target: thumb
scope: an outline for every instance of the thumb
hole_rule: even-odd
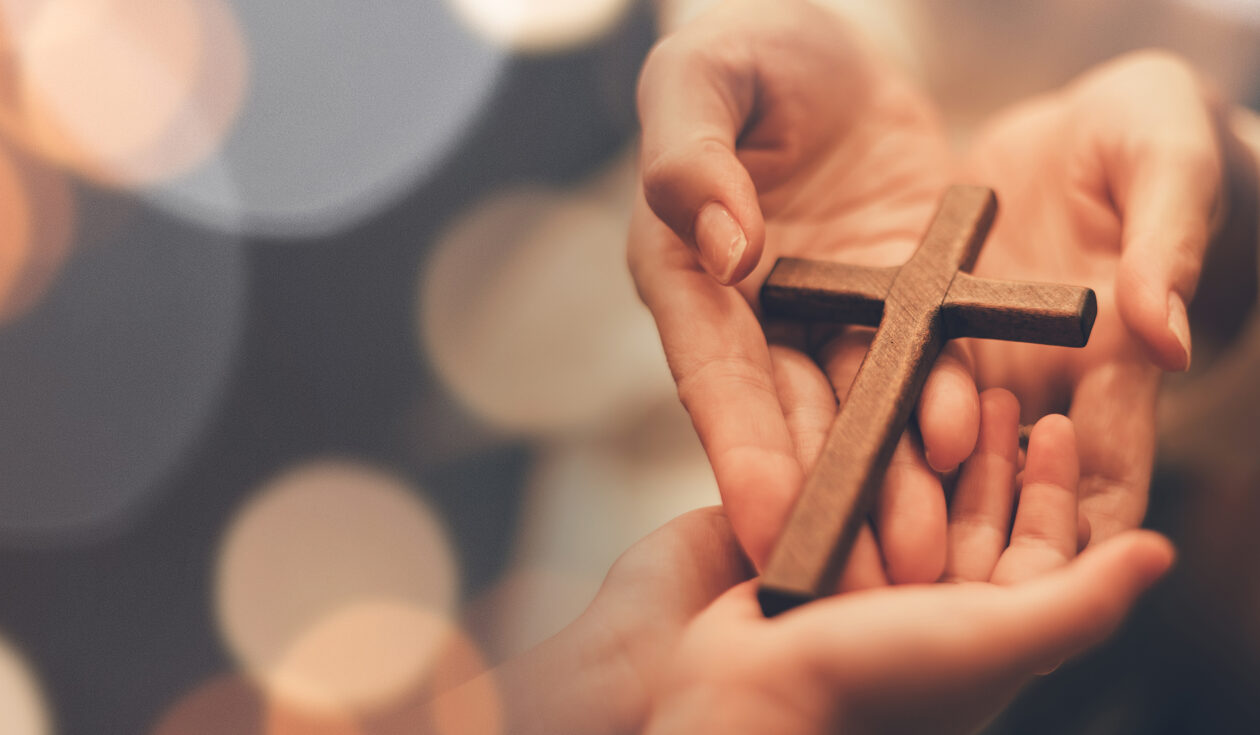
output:
[[[645,63],[638,89],[638,105],[643,134],[641,161],[645,199],[653,212],[689,246],[695,249],[704,268],[722,284],[735,284],[752,272],[760,257],[764,241],[764,223],[751,177],[736,155],[736,141],[753,111],[757,78],[748,57],[725,47],[699,43],[686,36],[673,36],[659,43]]]
[[[1122,257],[1116,283],[1116,296],[1121,318],[1145,347],[1152,360],[1165,370],[1185,370],[1190,364],[1191,341],[1186,309],[1196,288],[1204,255],[1214,226],[1222,185],[1222,166],[1215,126],[1215,104],[1209,100],[1193,70],[1181,60],[1165,54],[1149,52],[1136,54],[1120,62],[1114,77],[1126,85],[1111,102],[1119,111],[1096,122],[1105,126],[1100,147],[1107,183],[1122,217]]]
[[[1150,161],[1135,166],[1134,180],[1124,196],[1123,250],[1116,286],[1116,297],[1122,321],[1142,342],[1153,361],[1165,370],[1185,370],[1190,366],[1191,344],[1187,308],[1198,282],[1201,265],[1210,236],[1218,187],[1214,163],[1197,160],[1177,162],[1175,155],[1156,155]]]
[[[987,663],[992,670],[1005,670],[1015,674],[1030,674],[1067,659],[1102,641],[1120,625],[1142,593],[1167,572],[1174,560],[1173,547],[1165,538],[1153,532],[1138,530],[1124,533],[1108,542],[1087,551],[1066,567],[1010,589],[1016,593],[1016,602],[988,623],[990,632],[1005,644],[990,646],[992,659]]]

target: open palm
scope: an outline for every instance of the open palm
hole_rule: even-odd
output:
[[[887,586],[821,599],[769,620],[762,617],[748,573],[722,512],[710,508],[680,517],[629,550],[612,569],[597,599],[578,622],[616,637],[620,667],[636,685],[620,687],[620,731],[641,731],[649,714],[648,732],[814,733],[835,732],[969,732],[997,711],[1027,680],[1104,637],[1121,620],[1139,593],[1167,569],[1172,557],[1167,543],[1149,532],[1133,532],[1077,559],[1077,461],[1072,423],[1062,416],[1043,417],[1031,435],[1020,491],[1016,494],[1018,403],[1009,392],[997,389],[983,393],[979,449],[962,467],[951,510],[946,584]]]
[[[629,234],[629,262],[640,294],[655,316],[672,372],[713,467],[732,525],[755,564],[764,561],[836,412],[834,380],[864,349],[860,339],[833,340],[800,326],[763,324],[757,312],[757,291],[778,256],[797,256],[875,265],[899,264],[912,252],[935,207],[950,170],[948,149],[927,101],[872,54],[838,17],[806,2],[782,2],[772,14],[756,3],[726,3],[662,42],[651,54],[641,78],[643,192]],[[929,581],[941,573],[946,512],[939,481],[907,437],[886,485],[889,512],[878,515],[880,550],[868,530],[859,541],[853,558],[870,584],[887,572],[897,581]],[[927,418],[922,433],[943,468],[959,463],[975,444],[944,421]],[[970,412],[973,430],[978,408],[968,379],[955,391],[928,389],[961,405],[939,413]],[[952,356],[947,354],[935,374],[948,384]]]
[[[1215,142],[1212,109],[1193,74],[1184,64],[1163,54],[1145,53],[1127,56],[1098,68],[1061,92],[1024,103],[997,117],[975,144],[967,163],[969,176],[996,189],[1002,210],[975,269],[978,274],[1009,279],[1062,282],[1093,287],[1099,298],[1098,318],[1088,346],[1080,350],[988,341],[970,343],[980,386],[1007,386],[1020,397],[1027,421],[1053,411],[1069,412],[1077,428],[1082,467],[1081,509],[1097,541],[1139,524],[1144,514],[1155,443],[1154,407],[1162,369],[1185,369],[1190,348],[1185,306],[1193,294],[1220,191],[1221,166]]]

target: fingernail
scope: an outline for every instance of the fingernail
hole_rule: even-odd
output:
[[[1186,307],[1182,298],[1175,292],[1171,292],[1168,299],[1168,327],[1182,347],[1185,357],[1183,370],[1189,370],[1191,359],[1191,340]]]
[[[747,248],[747,238],[739,225],[726,207],[719,202],[710,202],[702,207],[696,218],[695,229],[695,237],[703,265],[716,279],[725,284],[729,283]]]
[[[953,472],[957,467],[957,465],[939,465],[938,462],[934,461],[933,455],[930,449],[925,448],[924,453],[926,461],[933,471],[943,475]]]

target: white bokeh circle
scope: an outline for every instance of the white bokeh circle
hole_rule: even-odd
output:
[[[276,235],[309,235],[341,229],[391,203],[447,159],[488,101],[507,61],[504,51],[475,37],[456,21],[443,0],[362,5],[331,0],[305,0],[299,3],[234,1],[235,13],[246,37],[249,62],[249,93],[233,131],[217,155],[198,169],[145,192],[154,202],[219,227],[235,227]]]
[[[490,41],[518,51],[537,52],[555,52],[593,41],[609,31],[631,6],[630,0],[447,0],[467,26]]]
[[[461,217],[439,239],[422,272],[419,289],[419,322],[422,342],[445,385],[476,414],[500,429],[529,433],[556,433],[592,430],[633,416],[646,404],[673,391],[654,323],[638,298],[625,264],[625,240],[634,188],[634,167],[629,157],[622,157],[590,181],[566,191],[534,187],[517,188],[487,200]]]
[[[40,683],[28,662],[8,641],[0,636],[0,731],[8,735],[52,735],[53,725],[49,704]]]
[[[392,473],[361,463],[343,460],[322,460],[298,466],[269,481],[241,510],[223,540],[216,575],[216,605],[221,634],[241,666],[267,690],[318,707],[362,708],[375,706],[413,685],[423,674],[447,634],[458,591],[457,568],[441,521],[411,485]]]

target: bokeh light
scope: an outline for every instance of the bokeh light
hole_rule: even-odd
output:
[[[478,669],[485,671],[485,663],[475,645],[466,637],[457,637],[444,658],[433,689],[445,693],[432,704],[432,721],[436,735],[498,735],[505,731],[505,714],[500,692],[495,678],[492,674],[481,675]],[[458,691],[450,688],[455,684],[459,684]]]
[[[361,720],[365,735],[412,735],[416,733],[431,733],[435,735],[499,735],[505,731],[505,704],[496,673],[490,670],[479,646],[464,630],[452,629],[434,663],[431,676],[405,700],[387,710],[375,713]]]
[[[246,64],[242,40],[230,8],[220,0],[165,0],[157,4],[138,0],[46,0],[38,3],[0,1],[5,33],[2,43],[9,60],[7,87],[10,93],[0,100],[0,131],[38,153],[100,183],[133,186],[149,184],[183,172],[206,158],[221,144],[241,104]]]
[[[490,41],[515,50],[533,52],[558,51],[592,41],[610,30],[630,6],[630,0],[447,0],[469,27]]]
[[[442,524],[413,488],[397,476],[364,464],[339,459],[303,464],[274,478],[243,508],[224,539],[217,571],[216,602],[221,633],[240,664],[272,694],[317,708],[372,709],[407,690],[423,677],[450,629],[449,621],[457,597],[457,573]]]
[[[208,680],[175,702],[161,717],[151,731],[151,735],[363,735],[349,716],[325,712],[316,713],[303,710],[286,702],[266,698],[261,690],[246,678],[238,675],[223,675]]]
[[[0,274],[0,327],[20,317],[39,302],[54,281],[70,253],[76,218],[75,204],[69,182],[63,174],[18,151],[0,143]]]
[[[0,332],[0,465],[4,469],[5,492],[0,493],[0,545],[82,543],[125,529],[207,426],[236,359],[245,299],[244,254],[233,237],[192,227],[149,210],[129,214],[123,222],[107,203],[102,209],[106,223],[98,234],[95,208],[85,197],[77,208],[78,230],[104,238],[76,248],[38,302]],[[53,205],[47,198],[35,209]]]
[[[0,731],[8,735],[51,735],[53,728],[49,707],[38,680],[24,657],[11,646],[4,638],[0,637]]]
[[[674,395],[654,324],[637,296],[625,266],[625,236],[634,189],[634,165],[624,156],[606,171],[572,191],[556,191],[538,187],[514,189],[489,200],[469,212],[444,233],[421,273],[418,302],[421,339],[443,382],[474,412],[494,426],[512,431],[548,433],[589,430],[632,417],[659,395]]]
[[[348,604],[320,618],[316,624],[307,627],[283,655],[268,677],[278,695],[320,709],[343,708],[359,711],[378,710],[388,706],[419,686],[451,631],[451,620],[445,615],[425,608],[388,601],[367,601]]]
[[[249,94],[235,128],[218,155],[196,170],[145,193],[157,203],[218,227],[242,228],[274,235],[315,234],[342,228],[392,202],[446,159],[488,99],[507,60],[504,51],[471,35],[455,20],[444,0],[375,4],[369,9],[339,0],[304,0],[296,3],[236,1],[236,17],[249,43]]]

